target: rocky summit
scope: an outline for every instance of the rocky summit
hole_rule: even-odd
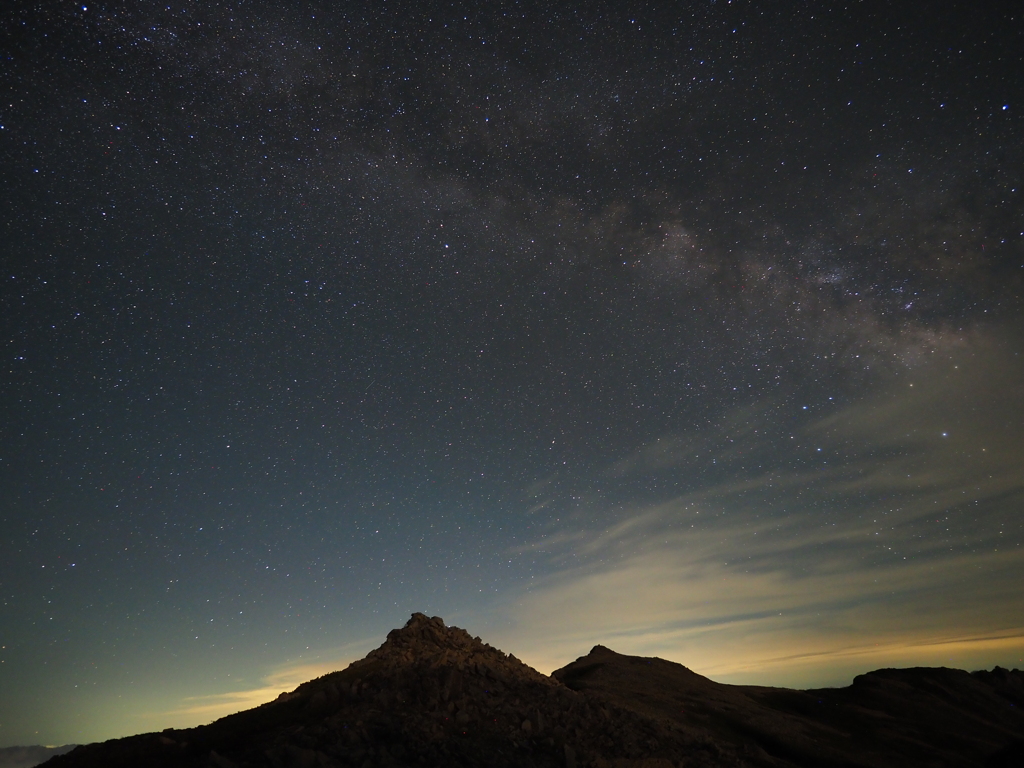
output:
[[[416,613],[402,629],[393,630],[381,646],[347,668],[306,683],[268,704],[195,728],[142,735],[79,747],[44,764],[53,768],[188,767],[205,768],[384,768],[390,766],[555,766],[565,768],[680,768],[687,766],[986,766],[1017,765],[1024,731],[1024,675],[1015,669],[971,674],[954,670],[886,670],[859,677],[851,688],[803,691],[718,684],[670,661],[623,656],[601,646],[549,677],[438,618]]]

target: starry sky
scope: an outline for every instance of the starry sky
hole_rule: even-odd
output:
[[[420,2],[40,2],[6,6],[0,25],[0,744],[81,742],[202,722],[259,702],[363,655],[416,610],[440,616],[548,673],[601,643],[621,652],[669,657],[719,681],[801,686],[847,685],[855,674],[883,666],[1023,667],[1024,647],[1024,14],[1009,3],[733,2],[443,5]]]

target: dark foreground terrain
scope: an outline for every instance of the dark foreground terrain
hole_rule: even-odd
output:
[[[803,766],[810,768],[869,766],[1024,766],[1024,671],[967,672],[942,668],[881,670],[857,677],[848,688],[804,691],[718,684],[670,661],[619,655],[601,646],[549,677],[437,618],[414,614],[404,628],[392,631],[382,646],[346,669],[309,682],[267,704],[197,728],[142,735],[79,747],[44,764],[53,768],[185,767],[370,768],[393,766],[557,766],[561,768],[665,768],[681,766]]]

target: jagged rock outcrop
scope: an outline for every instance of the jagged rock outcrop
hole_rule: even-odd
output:
[[[1002,670],[974,673],[943,669],[881,670],[858,677],[848,688],[805,691],[718,684],[670,661],[621,655],[601,646],[548,677],[436,617],[414,614],[404,628],[393,630],[380,647],[344,670],[313,680],[265,705],[196,728],[143,735],[80,747],[45,764],[51,768],[384,768],[395,766],[438,766],[542,768],[697,768],[701,766],[743,766],[751,768],[895,768],[899,766],[1016,766],[1024,750],[1024,672]]]

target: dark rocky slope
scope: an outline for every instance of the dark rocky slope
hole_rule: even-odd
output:
[[[79,747],[46,763],[51,768],[187,767],[368,768],[391,766],[542,766],[612,768],[668,768],[672,766],[962,766],[1014,763],[1014,740],[1024,735],[1024,674],[1014,670],[970,674],[946,669],[885,670],[862,676],[849,688],[807,691],[720,685],[669,661],[622,656],[601,647],[548,677],[438,619],[415,613],[404,628],[392,631],[382,646],[346,669],[309,682],[267,704],[197,728],[142,735]]]
[[[969,673],[947,668],[884,669],[858,676],[850,687],[803,691],[764,687],[720,685],[678,664],[659,659],[624,656],[597,645],[589,654],[552,674],[569,688],[650,718],[665,728],[675,724],[702,730],[703,737],[724,751],[741,754],[750,765],[815,767],[866,766],[878,767],[1022,765],[1019,740],[1024,738],[1024,673],[1018,670]]]

